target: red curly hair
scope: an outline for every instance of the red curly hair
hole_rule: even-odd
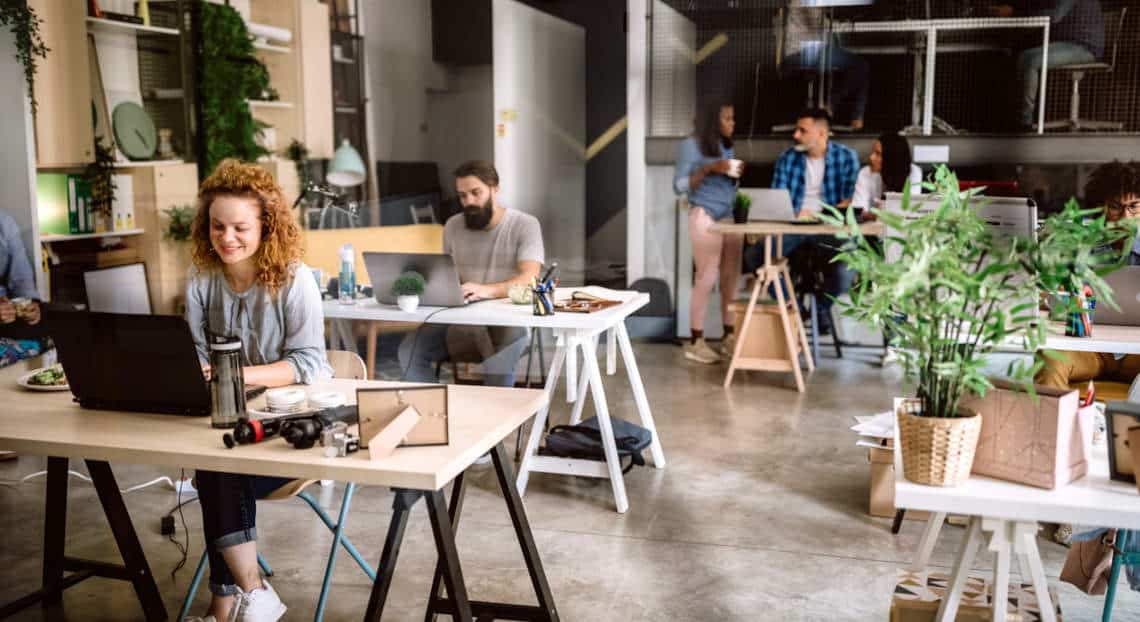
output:
[[[256,279],[274,293],[284,286],[292,268],[302,258],[303,250],[300,228],[285,202],[281,189],[267,171],[254,164],[243,163],[235,159],[224,159],[200,185],[198,198],[199,206],[192,228],[192,256],[195,266],[204,270],[221,268],[223,263],[213,248],[210,238],[210,208],[215,199],[222,196],[235,196],[256,200],[261,208],[261,240],[254,259],[256,263]]]

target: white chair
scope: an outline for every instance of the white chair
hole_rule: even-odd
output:
[[[1118,53],[1120,38],[1128,8],[1123,8],[1116,12],[1109,12],[1105,14],[1108,53],[1108,62],[1097,61],[1085,63],[1051,66],[1047,69],[1069,72],[1072,86],[1069,115],[1067,120],[1052,121],[1045,124],[1046,129],[1067,129],[1072,132],[1084,130],[1123,130],[1123,123],[1119,122],[1080,119],[1080,83],[1087,73],[1097,73],[1110,74],[1114,71]]]

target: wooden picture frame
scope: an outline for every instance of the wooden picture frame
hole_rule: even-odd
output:
[[[420,420],[400,443],[401,447],[448,445],[450,438],[448,407],[449,392],[447,384],[398,388],[359,388],[356,393],[359,418],[359,429],[362,448],[367,448],[367,441],[377,435],[409,406],[414,407],[420,416]]]
[[[1127,445],[1129,428],[1140,426],[1140,405],[1125,401],[1109,401],[1106,406],[1105,416],[1106,424],[1106,434],[1110,479],[1120,481],[1136,483],[1136,471],[1133,463],[1131,448]]]

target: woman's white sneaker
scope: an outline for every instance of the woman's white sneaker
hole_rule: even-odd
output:
[[[275,622],[283,616],[287,609],[269,583],[263,579],[263,588],[245,592],[239,592],[235,604],[236,615],[232,616],[233,622]]]

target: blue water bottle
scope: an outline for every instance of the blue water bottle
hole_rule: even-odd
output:
[[[340,304],[354,304],[356,286],[354,264],[355,266],[354,249],[352,244],[345,244],[340,247],[339,299]]]

